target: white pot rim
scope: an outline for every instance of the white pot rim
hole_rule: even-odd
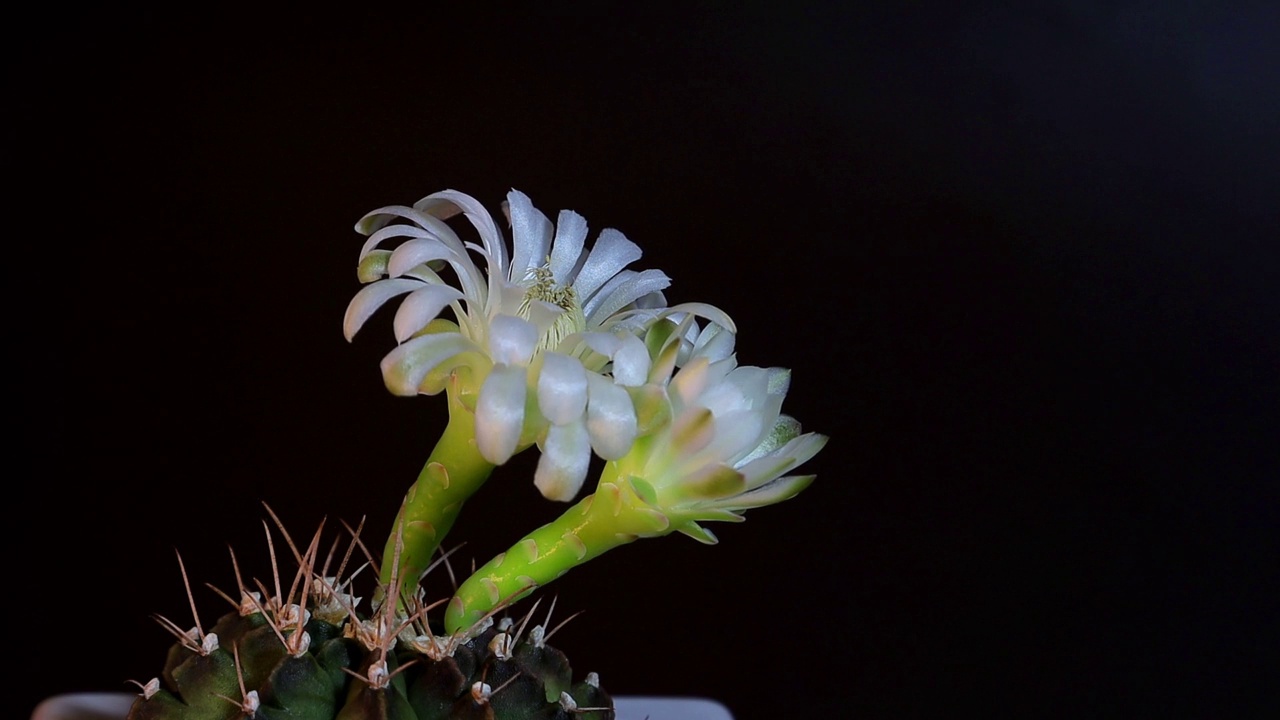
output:
[[[617,720],[734,720],[727,708],[718,702],[706,698],[653,696],[624,696],[614,696]],[[136,696],[132,693],[71,693],[52,696],[38,704],[30,720],[123,720]]]

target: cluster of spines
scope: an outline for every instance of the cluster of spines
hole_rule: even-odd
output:
[[[573,684],[568,658],[545,642],[556,630],[547,631],[550,621],[527,628],[537,604],[517,623],[506,617],[494,624],[491,613],[466,631],[447,636],[432,635],[425,615],[441,603],[424,604],[421,593],[398,604],[387,601],[369,615],[356,610],[360,600],[349,593],[351,580],[338,581],[358,542],[353,539],[334,576],[327,575],[334,551],[316,573],[320,529],[302,554],[276,519],[299,567],[287,592],[283,590],[273,547],[271,552],[274,586],[271,590],[255,580],[256,591],[245,585],[232,553],[240,599],[218,592],[235,607],[206,632],[202,627],[184,567],[180,566],[196,626],[186,631],[162,616],[156,619],[178,639],[170,649],[162,675],[144,684],[127,720],[447,720],[612,720],[612,701],[593,673]]]

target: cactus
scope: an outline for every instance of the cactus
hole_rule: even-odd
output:
[[[743,520],[742,511],[792,498],[812,481],[812,475],[786,475],[821,449],[826,437],[800,431],[800,424],[780,411],[791,378],[786,370],[739,365],[734,350],[736,326],[726,313],[702,302],[668,306],[662,292],[671,282],[660,270],[626,270],[641,252],[617,230],[605,229],[587,251],[585,219],[563,210],[554,224],[515,190],[504,207],[513,233],[509,248],[490,214],[472,197],[446,190],[406,206],[387,206],[362,217],[355,229],[366,236],[356,274],[367,285],[352,298],[342,325],[349,341],[388,300],[404,295],[393,324],[398,345],[381,361],[385,384],[395,395],[446,394],[449,422],[403,502],[379,560],[367,553],[354,528],[339,559],[336,541],[321,560],[322,525],[301,549],[267,508],[297,568],[283,583],[271,526],[264,523],[273,573],[270,584],[244,582],[234,554],[235,594],[219,592],[232,608],[205,630],[179,557],[195,626],[188,630],[161,616],[158,622],[175,637],[161,675],[143,684],[128,720],[446,720],[606,720],[614,717],[612,701],[594,673],[575,680],[567,657],[547,643],[557,628],[533,622],[538,603],[517,619],[512,605],[581,564],[635,540],[681,532],[709,545],[717,539],[701,522]],[[533,483],[550,501],[573,501],[583,486],[592,453],[606,462],[595,489],[552,522],[528,532],[454,588],[453,596],[428,604],[421,582],[446,557],[440,546],[469,497],[510,457],[536,444],[541,452]],[[460,214],[480,233],[480,243],[464,242],[446,221]],[[362,601],[353,586],[365,567],[378,577]]]
[[[277,519],[276,523],[292,551],[298,568],[285,589],[277,570],[271,588],[257,581],[253,590],[241,580],[236,566],[239,600],[218,591],[232,607],[206,631],[193,601],[194,628],[184,631],[166,618],[158,619],[175,637],[161,676],[143,684],[127,720],[234,720],[238,718],[326,720],[443,720],[447,718],[603,720],[613,717],[611,700],[593,672],[575,682],[567,658],[546,642],[553,633],[550,611],[542,624],[531,624],[537,603],[518,622],[507,616],[494,623],[492,613],[463,630],[449,635],[433,635],[426,614],[441,603],[425,605],[421,594],[362,611],[362,600],[351,593],[352,578],[340,579],[359,538],[355,534],[334,576],[326,574],[333,554],[318,568],[319,529],[305,553],[300,553]],[[272,568],[280,566],[272,549]]]

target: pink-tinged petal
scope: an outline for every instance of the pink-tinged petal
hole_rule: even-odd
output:
[[[526,371],[524,367],[498,364],[494,366],[482,385],[476,405],[475,418],[477,446],[483,458],[496,465],[504,464],[514,453],[518,444],[524,419],[526,392]]]
[[[527,195],[513,189],[508,194],[508,204],[513,240],[513,258],[510,273],[510,280],[521,281],[529,269],[542,266],[548,260],[551,249],[553,230],[552,222],[540,211],[534,207]]]
[[[612,373],[615,383],[624,386],[638,386],[644,384],[647,380],[650,364],[649,353],[642,340],[632,335],[622,337],[620,346],[613,356],[613,366]]]
[[[682,406],[691,405],[703,392],[708,385],[710,362],[707,358],[695,358],[676,373],[669,383],[670,390],[673,397]]]
[[[554,425],[562,425],[581,418],[586,408],[587,400],[587,373],[578,360],[555,352],[543,353],[543,365],[537,381],[537,397],[540,411],[544,417]]]
[[[672,424],[669,435],[669,440],[672,450],[679,455],[687,457],[699,452],[709,444],[715,438],[716,430],[716,423],[713,414],[704,408],[694,408],[679,415]]]
[[[524,365],[529,362],[536,348],[539,336],[536,328],[532,323],[517,317],[506,315],[498,315],[490,319],[489,328],[489,344],[490,355],[495,363]]]
[[[619,459],[629,451],[637,433],[637,420],[630,396],[625,389],[598,375],[590,373],[588,379],[587,429],[595,452],[606,460]]]
[[[569,273],[575,268],[582,253],[588,230],[586,219],[579,214],[570,210],[562,210],[557,218],[555,238],[552,245],[549,268],[557,284],[568,285]]]
[[[393,324],[394,331],[397,342],[403,342],[424,328],[431,320],[435,319],[448,304],[464,297],[463,293],[453,287],[442,285],[427,285],[410,293],[402,302],[396,313]]]
[[[435,370],[448,367],[449,361],[464,352],[478,349],[474,343],[457,333],[438,333],[418,337],[398,346],[384,357],[380,363],[385,384],[393,394],[401,396],[412,396],[422,392],[422,385],[428,374]]]
[[[642,256],[640,248],[619,231],[612,228],[606,228],[598,236],[583,266],[573,281],[573,287],[579,299],[585,302],[611,278]]]
[[[351,300],[344,315],[343,327],[344,335],[349,342],[354,336],[373,313],[390,299],[422,287],[422,283],[415,280],[399,278],[377,281],[362,288]]]
[[[572,500],[582,487],[589,467],[591,448],[588,434],[583,424],[579,422],[551,427],[541,447],[542,453],[535,472],[534,484],[547,499],[565,502]]]

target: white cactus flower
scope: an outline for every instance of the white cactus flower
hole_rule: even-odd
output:
[[[368,284],[351,300],[343,323],[349,341],[379,306],[404,294],[393,323],[398,345],[381,363],[386,386],[396,395],[437,394],[454,372],[477,393],[474,403],[477,448],[487,461],[498,465],[535,441],[542,451],[534,483],[550,499],[569,500],[580,490],[593,450],[609,461],[629,452],[640,428],[632,395],[650,379],[653,359],[641,337],[664,317],[681,322],[689,347],[702,331],[691,320],[696,315],[732,332],[734,323],[719,309],[699,302],[668,307],[662,292],[671,282],[662,271],[625,269],[642,256],[639,248],[616,229],[604,229],[589,250],[584,247],[588,232],[585,218],[569,210],[561,211],[554,225],[523,193],[511,190],[506,206],[513,240],[510,252],[496,223],[478,200],[450,189],[427,196],[410,207],[390,206],[370,212],[356,224],[356,231],[368,236],[360,255],[359,277]],[[461,212],[480,235],[480,243],[463,242],[445,220]],[[380,246],[399,241],[394,250]],[[448,308],[454,320],[440,316]]]
[[[687,363],[665,382],[664,400],[669,406],[670,420],[616,463],[612,476],[626,481],[646,505],[671,523],[657,535],[677,530],[709,544],[717,541],[714,535],[697,521],[740,521],[742,510],[777,503],[795,496],[813,481],[813,475],[786,475],[811,458],[827,443],[825,435],[801,432],[800,423],[780,411],[789,386],[790,370],[737,365],[732,349],[732,335],[708,338],[693,349]]]

